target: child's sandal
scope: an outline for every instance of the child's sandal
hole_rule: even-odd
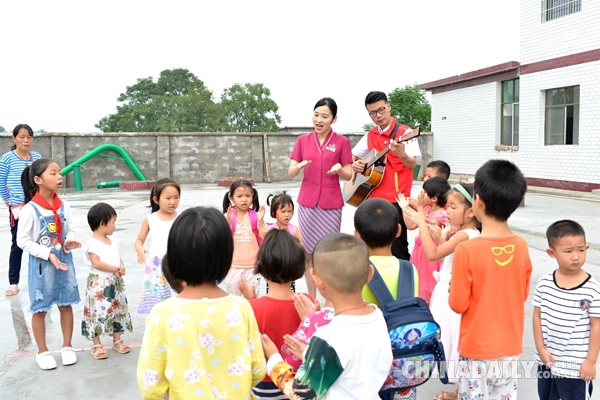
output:
[[[130,352],[130,348],[124,342],[123,344],[123,340],[119,340],[115,342],[113,342],[113,346],[112,349],[117,352],[121,354],[126,354]]]
[[[108,356],[103,346],[104,345],[99,344],[97,345],[93,345],[91,349],[91,354],[93,358],[97,360],[106,359]]]

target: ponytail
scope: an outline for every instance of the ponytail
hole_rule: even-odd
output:
[[[258,212],[260,209],[259,198],[258,191],[254,188],[252,188],[252,194],[253,192],[252,200],[252,204],[251,208],[255,211]]]
[[[42,175],[46,170],[51,163],[55,163],[56,162],[50,159],[43,158],[35,161],[30,165],[25,167],[22,173],[21,178],[21,183],[25,197],[25,203],[29,203],[39,189],[38,185],[35,183],[34,178]]]
[[[31,165],[27,165],[23,171],[21,177],[21,183],[23,190],[25,198],[25,203],[28,203],[33,197],[38,189],[37,185],[36,185],[31,176]]]

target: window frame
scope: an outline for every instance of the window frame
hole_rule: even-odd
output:
[[[500,117],[501,121],[500,126],[500,144],[506,146],[518,146],[519,142],[519,117],[520,85],[520,77],[501,82],[501,94]],[[505,140],[506,117],[510,117],[511,121],[510,143],[506,143]],[[505,96],[506,84],[510,85],[512,89],[512,93]],[[505,115],[505,107],[510,105],[510,115]]]
[[[544,90],[545,97],[544,102],[544,146],[570,146],[579,145],[579,118],[581,97],[580,96],[580,85],[574,85],[570,86],[562,86]],[[553,110],[564,110],[562,114],[562,142],[558,143],[550,139],[554,136],[557,136],[556,132],[551,131],[557,126],[547,125],[553,121],[551,115]],[[553,92],[562,90],[562,103],[558,104],[553,99]],[[573,98],[571,102],[567,97],[568,90],[573,88]],[[569,126],[569,113],[571,113],[571,126]],[[560,116],[560,114],[555,114],[555,116]]]
[[[556,19],[576,13],[581,11],[582,7],[582,0],[541,0],[541,22],[543,23],[552,21]]]

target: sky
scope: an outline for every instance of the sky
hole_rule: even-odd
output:
[[[519,1],[445,0],[377,0],[373,1],[281,0],[210,1],[202,0],[139,1],[135,0],[103,1],[1,1],[0,72],[0,125],[10,132],[18,123],[28,123],[36,131],[42,129],[49,132],[96,132],[95,124],[103,117],[116,112],[117,97],[140,78],[153,77],[155,81],[163,69],[186,68],[202,80],[218,101],[223,90],[236,83],[263,83],[271,92],[271,98],[278,104],[281,126],[311,126],[313,105],[322,97],[332,97],[338,103],[338,119],[333,128],[338,132],[358,132],[370,119],[364,107],[364,98],[370,90],[390,91],[409,85],[428,82],[510,61],[519,61]]]

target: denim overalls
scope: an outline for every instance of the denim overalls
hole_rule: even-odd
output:
[[[59,241],[53,215],[43,217],[35,203],[30,202],[39,220],[40,230],[35,243],[51,248],[51,253],[57,256],[59,260],[68,265],[68,271],[59,270],[49,261],[29,254],[29,276],[28,280],[30,299],[30,311],[34,313],[41,312],[47,312],[54,303],[60,306],[72,305],[80,301],[75,269],[71,252],[65,254]],[[59,213],[64,228],[65,222],[62,204]],[[63,229],[62,237],[63,244],[66,236]]]

